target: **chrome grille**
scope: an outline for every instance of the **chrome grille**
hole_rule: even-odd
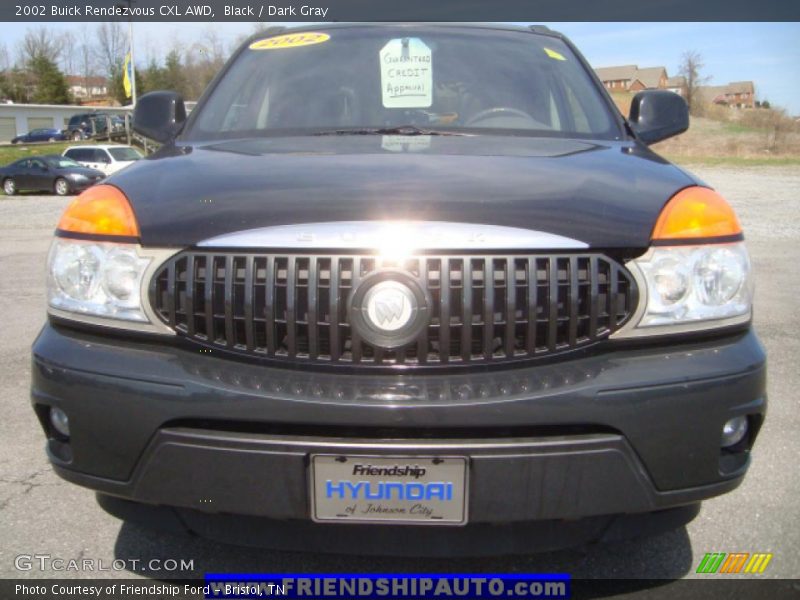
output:
[[[372,366],[486,364],[528,359],[576,349],[606,338],[627,321],[635,310],[638,297],[634,280],[626,269],[605,255],[591,253],[540,255],[423,255],[397,260],[365,255],[331,255],[277,254],[216,251],[187,251],[173,256],[157,270],[150,284],[150,301],[159,318],[181,335],[207,346],[285,362],[367,365]],[[432,301],[429,324],[413,343],[391,351],[362,341],[351,325],[348,313],[348,298],[361,279],[377,269],[401,270],[413,275],[428,292]]]

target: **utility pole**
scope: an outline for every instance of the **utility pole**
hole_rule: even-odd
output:
[[[132,107],[135,108],[137,99],[136,78],[136,71],[134,55],[133,20],[131,16],[129,23],[129,38],[130,60],[132,75],[131,81],[132,101]],[[134,0],[128,0],[129,4]]]
[[[123,0],[127,5],[129,17],[129,43],[130,63],[132,71],[131,84],[131,92],[132,108],[135,108],[137,100],[136,79],[136,73],[134,49],[133,22],[133,15],[131,9],[133,4],[135,4],[138,0]],[[118,3],[117,7],[123,7],[124,5]]]

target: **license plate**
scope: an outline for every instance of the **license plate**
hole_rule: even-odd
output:
[[[319,522],[344,521],[393,524],[436,525],[464,525],[467,521],[468,477],[468,460],[464,457],[384,457],[329,455],[312,455],[310,474],[312,520]]]

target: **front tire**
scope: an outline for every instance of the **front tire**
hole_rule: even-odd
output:
[[[70,190],[68,182],[62,178],[57,178],[54,183],[54,191],[56,195],[61,196],[65,196],[69,194]]]
[[[15,195],[17,190],[15,181],[11,178],[6,178],[3,182],[3,189],[6,195],[11,196]]]
[[[82,139],[81,133],[77,131],[72,134],[72,140],[75,141],[81,141]]]

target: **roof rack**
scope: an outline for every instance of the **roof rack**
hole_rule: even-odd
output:
[[[559,32],[552,29],[545,25],[540,25],[534,24],[529,26],[529,29],[533,32],[538,34],[547,35],[553,37],[564,38],[563,34]]]

